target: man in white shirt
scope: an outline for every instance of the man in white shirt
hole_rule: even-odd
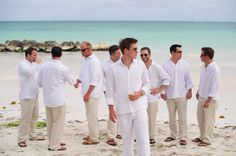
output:
[[[142,60],[145,64],[148,71],[149,78],[150,84],[150,94],[147,95],[148,103],[148,108],[147,110],[148,114],[149,132],[150,144],[155,144],[155,133],[156,119],[158,108],[159,93],[160,93],[168,86],[170,82],[170,78],[168,74],[164,71],[162,67],[154,62],[151,58],[151,52],[150,48],[146,47],[142,47],[140,51],[140,56]]]
[[[119,60],[121,55],[120,49],[118,45],[111,45],[108,50],[109,52],[110,58],[102,63],[103,75],[104,81],[104,85],[105,86],[108,73],[110,72],[110,69],[111,65]],[[108,136],[107,144],[111,145],[112,146],[116,146],[117,144],[117,143],[114,138],[118,138],[121,137],[117,128],[117,123],[110,120],[110,118],[108,118],[107,128]],[[106,88],[104,87],[104,91],[106,94]]]
[[[200,137],[193,140],[191,141],[199,143],[198,144],[198,146],[206,146],[211,144],[212,142],[215,123],[216,110],[218,106],[218,88],[220,76],[220,70],[218,66],[214,61],[213,59],[214,55],[214,51],[212,48],[208,47],[203,47],[201,50],[201,57],[200,55],[201,60],[204,64],[202,67],[199,86],[198,93],[197,91],[196,97],[198,100],[197,116],[199,127],[200,133]]]
[[[187,100],[191,98],[192,96],[192,81],[190,76],[190,72],[189,65],[185,60],[181,59],[182,55],[182,46],[178,44],[175,44],[170,47],[171,58],[168,60],[163,64],[163,68],[169,75],[171,79],[170,84],[165,90],[165,94],[160,95],[165,101],[166,99],[169,115],[169,127],[171,132],[171,136],[166,138],[165,141],[168,142],[172,141],[177,139],[177,133],[176,114],[176,110],[178,114],[179,136],[180,142],[180,145],[186,145],[187,133]]]
[[[27,147],[26,140],[27,142],[28,138],[31,140],[44,140],[44,138],[40,138],[40,137],[36,135],[35,130],[39,112],[38,103],[38,97],[39,89],[38,85],[36,81],[40,67],[41,60],[37,57],[37,52],[35,48],[29,47],[25,52],[25,60],[22,61],[18,66],[18,71],[20,83],[20,90],[19,95],[21,110],[21,116],[19,129],[18,138],[18,145],[21,147]]]
[[[120,60],[112,65],[108,74],[106,84],[106,99],[109,106],[109,113],[110,119],[114,122],[116,122],[118,114],[118,120],[122,135],[123,145],[123,156],[132,156],[132,144],[133,140],[132,137],[134,131],[136,136],[137,144],[136,150],[137,152],[137,156],[150,156],[150,148],[148,132],[147,102],[147,97],[144,95],[149,93],[149,80],[147,70],[143,62],[135,59],[137,54],[137,40],[133,38],[126,38],[121,40],[119,46],[123,55]],[[116,105],[116,109],[114,108]]]
[[[86,145],[97,144],[99,143],[98,116],[98,110],[99,100],[103,93],[103,76],[101,64],[97,57],[92,53],[92,46],[89,42],[83,41],[80,45],[81,52],[83,57],[85,57],[85,59],[81,66],[79,77],[77,80],[77,84],[78,86],[80,82],[82,86],[81,91],[83,98],[84,103],[85,101],[86,115],[88,123],[89,133],[87,137],[83,138],[84,140],[83,144]]]
[[[62,49],[59,47],[53,47],[51,51],[52,56],[52,60],[44,63],[41,68],[39,73],[38,80],[38,84],[43,90],[44,103],[46,108],[47,131],[49,143],[48,148],[48,150],[53,151],[57,151],[66,150],[66,148],[65,143],[61,142],[61,137],[64,127],[66,108],[67,98],[65,94],[65,84],[68,83],[73,86],[76,82],[76,81],[72,76],[69,71],[69,69],[65,66],[64,66],[60,60],[62,55]]]

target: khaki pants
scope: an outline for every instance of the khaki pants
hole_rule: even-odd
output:
[[[214,127],[215,126],[215,122],[216,110],[218,106],[218,102],[215,100],[211,100],[211,101],[208,108],[204,108],[203,106],[206,99],[199,97],[198,101],[197,116],[199,127],[200,132],[200,136],[199,138],[203,141],[210,144],[212,143]]]
[[[38,99],[34,100],[30,99],[20,100],[21,112],[21,116],[19,129],[18,138],[18,142],[24,142],[28,140],[28,138],[32,139],[36,137],[36,135],[35,131],[36,125],[38,118],[39,111],[38,104]]]
[[[176,98],[174,99],[167,99],[167,104],[169,115],[169,126],[171,133],[171,137],[175,139],[177,138],[177,132],[176,115],[176,110],[178,114],[178,118],[179,134],[179,138],[182,139],[186,139],[187,137],[187,102],[186,98]]]
[[[89,135],[88,135],[91,140],[97,142],[99,137],[98,124],[98,109],[99,99],[91,98],[90,98],[88,102],[85,102],[86,111],[86,115],[88,124],[89,131]]]
[[[55,107],[46,107],[46,112],[47,128],[47,132],[49,141],[49,145],[48,147],[55,150],[61,147],[60,146],[62,132],[64,128],[65,117],[66,111],[66,107],[64,104],[63,106]]]
[[[109,119],[111,118],[108,118],[107,131],[108,129],[108,137],[109,139],[113,138],[114,139],[118,133],[117,130],[118,132],[117,127],[117,122],[114,123],[114,122]]]
[[[149,132],[149,137],[150,139],[154,139],[155,137],[155,132],[156,122],[156,118],[158,110],[158,101],[154,102],[149,102],[148,105],[147,114],[148,112],[148,116]]]

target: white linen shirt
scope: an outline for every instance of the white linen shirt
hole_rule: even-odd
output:
[[[133,93],[142,90],[147,94],[149,93],[149,81],[147,69],[142,61],[134,59],[131,64],[129,68],[124,64],[122,63],[121,59],[115,63],[111,66],[110,71],[108,74],[106,82],[106,96],[107,104],[110,105],[115,105],[116,103],[117,114],[121,115],[122,114],[134,113],[140,111],[146,110],[147,108],[147,98],[145,95],[134,101],[130,101],[129,98],[129,93]]]
[[[169,85],[170,81],[170,79],[169,75],[165,72],[161,66],[157,64],[153,61],[152,62],[148,69],[148,72],[150,84],[150,89],[157,88],[158,88],[162,85]],[[150,93],[147,95],[148,101],[149,102],[155,102],[159,100],[159,94],[153,95]]]
[[[165,91],[167,98],[181,98],[186,97],[187,91],[192,88],[192,81],[190,76],[190,72],[189,65],[185,60],[181,59],[175,64],[173,63],[171,59],[169,59],[163,64],[163,68],[169,75],[171,79],[170,84],[168,87],[166,87]]]
[[[65,94],[65,86],[66,82],[67,82],[72,85],[73,85],[77,82],[76,81],[72,76],[70,73],[68,68],[61,63],[61,61],[57,60],[50,60],[52,61],[45,62],[42,66],[39,73],[38,78],[38,84],[43,90],[43,94],[44,102],[45,106],[50,107],[57,107],[61,106],[66,105],[67,101],[67,98]]]
[[[218,88],[220,76],[220,70],[218,66],[215,62],[211,62],[206,69],[204,64],[202,67],[200,78],[199,88],[198,92],[199,96],[204,98],[207,99],[208,97],[212,97],[214,100],[218,100]]]
[[[79,79],[81,82],[82,87],[81,90],[81,95],[84,96],[88,90],[90,86],[90,85],[95,86],[95,87],[91,94],[91,97],[98,99],[102,96],[103,92],[103,76],[101,64],[100,62],[94,54],[93,54],[86,58],[85,59],[83,63],[82,63],[80,72],[78,80]]]
[[[39,88],[37,82],[37,78],[40,67],[40,65],[33,62],[32,63],[27,60],[23,60],[18,66],[18,70],[20,85],[19,99],[22,100],[27,99],[31,99],[35,100],[36,99],[39,92]]]
[[[110,69],[112,65],[114,62],[110,59],[105,61],[102,63],[103,76],[104,82],[104,91],[106,91],[106,87],[105,86],[108,73],[109,71],[110,73]]]

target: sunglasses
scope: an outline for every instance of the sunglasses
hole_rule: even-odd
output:
[[[147,54],[140,54],[140,57],[145,57],[143,56],[147,57],[149,55]]]
[[[133,51],[137,51],[139,49],[137,47],[132,49]]]
[[[81,49],[81,52],[84,52],[88,49],[90,48],[84,48],[86,49]]]

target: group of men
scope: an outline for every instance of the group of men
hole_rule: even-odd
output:
[[[44,103],[46,108],[47,130],[49,143],[48,150],[66,150],[66,144],[61,141],[61,135],[63,130],[65,118],[67,100],[64,91],[64,87],[66,82],[77,88],[81,85],[81,92],[85,105],[89,131],[87,136],[83,138],[83,145],[99,144],[98,113],[99,100],[102,95],[105,94],[109,112],[108,127],[108,137],[107,144],[114,146],[117,145],[115,138],[123,139],[123,155],[128,156],[132,155],[132,151],[133,136],[135,136],[137,156],[146,156],[150,155],[150,144],[156,144],[155,133],[156,119],[158,108],[158,102],[160,97],[166,101],[169,114],[169,120],[170,136],[163,141],[168,142],[179,139],[180,145],[187,145],[187,100],[192,98],[192,83],[189,64],[185,60],[181,59],[183,51],[181,45],[175,44],[170,47],[170,51],[171,57],[161,66],[151,59],[151,50],[147,47],[141,48],[140,53],[141,60],[136,59],[138,51],[137,39],[131,38],[126,38],[120,41],[119,45],[114,45],[109,48],[110,58],[102,63],[99,60],[92,52],[92,45],[86,41],[81,43],[80,48],[82,55],[85,59],[81,66],[79,77],[76,79],[72,77],[67,67],[63,65],[60,59],[62,55],[62,51],[60,47],[53,47],[51,51],[52,56],[52,60],[39,65],[41,61],[37,59],[37,51],[33,48],[29,48],[25,53],[25,60],[21,62],[19,66],[20,88],[21,114],[21,119],[19,131],[18,144],[21,147],[27,147],[26,142],[28,138],[31,140],[44,140],[44,138],[40,137],[35,134],[35,126],[38,116],[38,91],[41,86],[43,90]],[[197,142],[199,146],[206,146],[212,144],[213,133],[215,121],[215,114],[218,103],[218,88],[220,73],[220,69],[213,60],[214,54],[214,50],[208,46],[201,49],[201,61],[204,63],[202,67],[199,86],[196,96],[198,103],[197,116],[200,133],[200,137],[194,139],[193,142]],[[177,134],[176,111],[178,114],[178,119],[179,135]]]

